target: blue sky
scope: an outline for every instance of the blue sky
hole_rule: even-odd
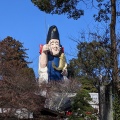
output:
[[[38,76],[38,65],[39,49],[39,45],[41,44],[45,44],[47,31],[49,26],[53,25],[57,25],[60,35],[60,37],[61,43],[67,53],[73,53],[74,55],[77,53],[75,49],[76,47],[76,43],[69,39],[70,36],[78,38],[80,36],[79,33],[83,31],[89,31],[90,29],[94,30],[95,24],[95,23],[92,16],[93,16],[93,9],[87,9],[86,7],[82,6],[80,7],[85,10],[85,15],[83,16],[79,19],[78,20],[68,19],[66,15],[50,15],[40,11],[31,1],[32,0],[0,0],[0,40],[2,40],[8,36],[10,36],[19,41],[22,42],[24,47],[29,49],[27,52],[29,58],[28,61],[32,61],[33,63],[29,66],[34,69],[36,76]],[[67,61],[68,61],[75,56],[70,56],[66,54]]]

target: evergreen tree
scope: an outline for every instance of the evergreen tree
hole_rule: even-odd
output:
[[[96,120],[96,117],[92,115],[94,112],[94,108],[92,108],[92,106],[87,102],[90,102],[92,100],[87,90],[83,89],[81,90],[80,90],[74,99],[72,106],[73,113],[71,117],[69,118],[72,120],[72,119],[79,120],[84,120],[86,118],[87,119],[91,119]]]
[[[33,69],[29,68],[28,65],[29,64],[32,62],[27,62],[27,60],[26,60],[28,57],[26,51],[27,49],[24,48],[22,43],[16,40],[9,36],[8,37],[1,41],[0,44],[0,61],[2,62],[0,62],[3,67],[1,68],[3,68],[2,73],[2,74],[4,73],[5,74],[9,74],[10,76],[9,72],[3,72],[3,71],[7,71],[7,69],[5,68],[9,67],[14,68],[14,67],[20,71],[25,74],[30,74],[27,76],[34,76],[31,78],[35,78],[35,75]]]
[[[56,14],[60,15],[61,14],[67,14],[68,16],[68,18],[72,18],[76,19],[80,18],[80,16],[84,14],[83,10],[81,10],[78,6],[79,3],[80,5],[80,1],[78,0],[31,0],[33,4],[37,6],[40,10],[45,12],[48,13],[52,14]]]
[[[0,83],[0,107],[3,108],[10,108],[10,111],[6,112],[7,116],[13,116],[17,109],[21,109],[25,108],[30,111],[35,111],[36,109],[40,109],[41,104],[43,104],[42,99],[41,97],[35,94],[38,89],[39,89],[35,79],[35,75],[33,69],[28,67],[28,64],[31,62],[27,62],[26,58],[28,58],[26,51],[27,49],[24,48],[22,44],[11,37],[8,37],[1,41],[0,42]]]
[[[8,37],[1,41],[0,44],[0,53],[1,63],[6,64],[4,63],[12,65],[11,66],[11,67],[13,66],[22,67],[26,68],[24,67],[28,67],[28,63],[30,63],[26,61],[26,58],[28,58],[26,52],[24,51],[28,50],[24,48],[22,44],[23,43],[21,43],[18,41],[9,36]]]
[[[107,80],[111,80],[109,79],[111,76],[111,67],[110,50],[110,44],[106,42],[105,44],[104,40],[99,42],[98,42],[94,40],[95,41],[89,42],[81,42],[77,45],[78,55],[77,53],[77,58],[75,58],[71,60],[70,61],[69,66],[68,64],[68,69],[72,69],[73,71],[71,72],[72,74],[68,76],[72,76],[73,75],[79,79],[77,80],[80,80],[82,84],[82,87],[89,91],[90,92],[97,92],[96,86],[98,85],[99,79],[99,75],[102,75],[105,81],[108,82]]]
[[[76,76],[86,76],[86,75],[94,78],[95,77],[101,74],[104,75],[105,75],[106,72],[110,70],[110,66],[111,62],[110,57],[110,45],[103,42],[91,41],[93,42],[81,42],[77,45],[78,55],[77,53],[77,58],[75,59],[70,60],[70,63],[70,65],[72,65],[77,69],[76,71],[78,72],[75,72]],[[73,64],[71,64],[71,63],[75,63]]]

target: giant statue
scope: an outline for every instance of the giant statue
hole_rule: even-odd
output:
[[[60,39],[59,32],[56,26],[54,25],[49,28],[46,40],[46,44],[44,45],[40,45],[40,49],[39,62],[39,70],[38,68],[39,76],[39,83],[45,82],[47,83],[51,81],[60,81],[64,80],[64,77],[67,76],[67,64],[64,52],[64,48],[62,46],[60,42]]]

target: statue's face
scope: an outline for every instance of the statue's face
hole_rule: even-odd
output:
[[[48,44],[49,44],[50,49],[50,53],[53,55],[55,55],[55,56],[59,54],[60,50],[60,45],[59,40],[55,39],[51,39]]]

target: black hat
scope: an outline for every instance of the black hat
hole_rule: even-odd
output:
[[[57,27],[54,25],[50,27],[48,33],[46,42],[48,45],[48,42],[52,39],[58,39],[60,41],[59,37],[59,33]]]

